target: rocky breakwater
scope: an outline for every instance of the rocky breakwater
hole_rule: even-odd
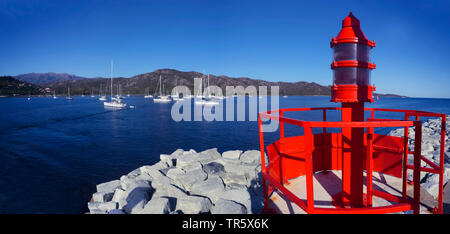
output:
[[[422,124],[422,147],[421,152],[424,157],[439,165],[440,155],[441,122],[440,119],[430,119]],[[421,172],[421,186],[426,190],[435,198],[437,198],[439,189],[438,183],[440,175],[426,172]],[[447,186],[450,179],[450,124],[449,120],[450,116],[447,116],[445,143],[445,159],[443,163],[445,168],[444,175],[444,187]],[[408,146],[411,151],[414,149],[415,127],[409,127],[409,133]],[[402,137],[404,136],[404,128],[400,128],[390,132],[389,135],[393,136]],[[408,159],[408,164],[413,165],[414,155],[409,154]],[[408,180],[412,182],[413,176],[413,171],[408,169]],[[423,163],[420,165],[427,167],[432,168],[427,164]],[[450,196],[450,194],[446,194],[444,189],[444,196]]]
[[[134,170],[118,179],[97,185],[97,192],[93,194],[88,206],[90,214],[199,214],[203,213],[222,214],[235,214],[258,213],[263,209],[263,199],[260,155],[260,151],[255,150],[243,151],[238,150],[219,153],[216,148],[198,152],[194,150],[185,151],[180,148],[171,154],[161,154],[159,162],[153,165],[143,166]]]

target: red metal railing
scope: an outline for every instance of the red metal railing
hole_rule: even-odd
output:
[[[420,111],[373,108],[365,108],[365,111],[371,111],[371,118],[367,118],[367,122],[334,122],[326,120],[326,110],[341,110],[341,108],[331,107],[319,108],[297,108],[283,109],[259,113],[259,117],[258,121],[259,127],[262,170],[263,179],[264,201],[265,207],[268,208],[268,193],[267,182],[308,213],[388,213],[404,211],[413,209],[414,213],[419,213],[420,201],[420,173],[421,171],[439,174],[439,193],[437,213],[443,213],[443,185],[444,163],[445,135],[446,115],[442,114]],[[367,206],[362,208],[326,208],[314,207],[313,170],[313,149],[312,138],[313,140],[312,128],[323,128],[322,134],[324,138],[328,128],[366,128],[367,132],[366,163],[366,190]],[[284,123],[299,126],[304,128],[304,151],[306,155],[305,160],[306,190],[307,196],[306,202],[299,198],[285,187],[284,187],[282,178],[279,182],[267,172],[272,165],[266,168],[265,156],[265,151],[262,118],[280,121],[280,152],[286,152],[284,145],[285,141],[284,127]],[[404,127],[404,143],[402,173],[402,196],[397,196],[373,189],[372,183],[373,167],[373,157],[374,147],[373,143],[374,129],[378,127]],[[440,117],[442,120],[441,133],[440,160],[438,165],[425,158],[421,153],[422,129],[422,123],[419,117]],[[284,117],[284,112],[305,111],[312,111],[315,110],[323,110],[323,121],[305,121]],[[394,112],[404,113],[405,120],[387,119],[375,119],[375,111]],[[407,197],[407,169],[413,169],[413,177],[414,191],[412,200]],[[392,202],[399,203],[394,205],[378,207],[372,207],[372,196],[377,196]],[[408,148],[409,127],[415,126],[415,142],[414,151],[409,151]],[[414,154],[414,165],[408,165],[408,154]],[[421,167],[422,161],[432,168]],[[409,120],[411,116],[416,117],[415,121]]]

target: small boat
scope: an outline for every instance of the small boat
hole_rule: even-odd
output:
[[[178,91],[177,89],[175,95],[171,95],[171,98],[175,101],[180,101],[184,99],[182,98],[180,98],[180,93],[179,95]],[[176,82],[175,86],[177,86],[177,79]]]
[[[211,98],[216,99],[224,99],[224,97],[222,96],[210,96]]]
[[[149,94],[149,92],[147,89],[147,94],[143,97],[146,98],[153,98],[153,96]]]
[[[220,103],[218,102],[213,100],[213,96],[210,95],[208,91],[209,91],[209,73],[208,76],[208,89],[205,91],[207,92],[204,96],[202,95],[197,95],[196,97],[195,104],[198,105],[217,105]]]
[[[53,94],[53,99],[57,99],[55,92],[55,90]]]
[[[220,103],[209,98],[201,98],[203,99],[195,100],[195,104],[200,105],[217,105]]]
[[[111,61],[111,101],[109,102],[106,101],[103,103],[105,107],[119,108],[123,108],[126,107],[126,103],[122,103],[121,100],[119,93],[115,99],[115,97],[113,97],[113,61]],[[117,91],[119,92],[119,90]]]
[[[99,96],[100,96],[98,100],[102,101],[106,101],[106,88],[105,91],[105,95],[103,95],[102,85],[100,84]]]
[[[165,103],[170,102],[172,101],[169,96],[159,96],[153,99],[154,102],[158,102]]]
[[[105,100],[104,105],[106,107],[122,108],[126,107],[126,103],[121,103],[121,101],[116,101],[106,102]]]
[[[160,76],[160,80],[159,84],[160,90],[160,95],[154,98],[153,99],[154,102],[165,103],[171,102],[172,101],[169,96],[165,95],[163,95],[162,89],[161,74]]]
[[[70,87],[68,87],[68,96],[65,98],[68,100],[72,100],[72,97],[70,95]]]
[[[30,92],[28,97],[27,100],[31,100],[31,95]]]

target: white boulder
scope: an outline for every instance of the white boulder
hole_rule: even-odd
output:
[[[190,164],[198,162],[199,158],[199,155],[195,153],[187,153],[189,154],[184,154],[181,156],[177,157],[176,162],[176,167],[181,167],[181,168],[186,166]]]
[[[192,186],[197,183],[204,181],[207,177],[207,174],[200,168],[201,169],[191,170],[193,171],[188,171],[182,176],[177,178],[177,179],[183,186],[185,190],[190,191]]]
[[[112,181],[107,182],[100,184],[99,184],[96,186],[97,190],[97,192],[113,192],[115,189],[120,187],[120,180],[114,180]]]
[[[261,152],[257,150],[247,150],[249,151],[245,151],[240,157],[240,159],[242,162],[249,163],[259,163],[261,160]]]
[[[246,214],[247,212],[247,208],[242,205],[233,201],[224,199],[219,199],[214,205],[211,210],[211,214]]]
[[[242,151],[240,150],[235,150],[231,151],[224,151],[226,152],[222,153],[222,157],[226,159],[237,160],[240,158]]]
[[[251,213],[251,207],[252,209],[250,195],[248,191],[247,190],[233,189],[232,190],[228,190],[222,193],[220,196],[221,199],[230,200],[238,203],[245,206],[247,210],[247,213]]]
[[[114,192],[97,192],[93,194],[92,199],[95,202],[107,202],[111,201],[112,198],[114,194]]]
[[[115,202],[109,201],[111,202],[90,202],[88,203],[88,207],[90,211],[97,210],[97,211],[100,210],[107,211],[112,210],[117,208],[117,203]]]
[[[177,200],[176,206],[176,210],[180,210],[185,214],[200,214],[209,212],[211,208],[212,204],[209,198],[198,196],[185,196],[185,197],[178,199]]]
[[[210,198],[213,203],[217,201],[219,198],[221,193],[223,193],[225,189],[223,182],[221,178],[217,176],[210,176],[208,179],[199,183],[194,184],[191,189],[190,193],[193,195],[198,195],[205,196],[209,198]]]
[[[141,211],[137,212],[140,214],[166,214],[170,212],[170,206],[169,199],[160,197],[158,197],[150,200]]]

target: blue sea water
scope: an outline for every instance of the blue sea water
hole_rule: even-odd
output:
[[[200,151],[216,147],[220,152],[236,149],[244,150],[259,149],[258,126],[256,121],[187,121],[176,122],[171,117],[172,104],[153,103],[152,99],[145,99],[141,96],[128,97],[124,101],[130,105],[135,105],[134,109],[113,110],[107,109],[95,98],[77,96],[70,101],[63,98],[53,99],[48,97],[26,98],[0,98],[0,106],[4,107],[0,115],[0,213],[87,213],[87,204],[97,184],[115,179],[143,165],[149,165],[159,161],[159,154],[169,154],[179,148]],[[450,114],[450,99],[398,98],[381,98],[378,102],[366,105],[366,107],[407,109],[429,111]],[[296,97],[280,98],[280,108],[340,106],[329,101],[330,97]],[[286,116],[305,120],[322,120],[322,111],[299,113],[287,113]],[[302,129],[295,126],[286,126],[286,136],[302,134]],[[268,145],[278,138],[279,132],[265,133],[265,141]],[[379,113],[375,117],[384,118],[403,118],[403,114]],[[328,120],[340,120],[339,113],[329,110]],[[378,132],[385,133],[391,129],[377,129]]]

